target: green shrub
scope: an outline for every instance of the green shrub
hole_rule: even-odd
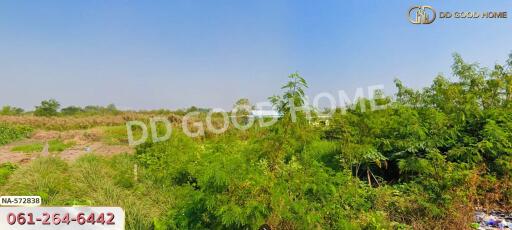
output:
[[[0,146],[4,145],[17,140],[28,137],[32,132],[32,130],[30,127],[17,125],[17,126],[5,124],[0,124]]]

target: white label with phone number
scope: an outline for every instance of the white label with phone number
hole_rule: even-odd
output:
[[[95,230],[99,229],[106,230],[124,230],[125,226],[125,214],[122,208],[118,207],[0,207],[0,229],[26,230],[31,229],[80,229]]]

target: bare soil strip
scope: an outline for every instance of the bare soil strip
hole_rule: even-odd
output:
[[[83,130],[76,130],[60,132],[58,131],[36,131],[30,138],[5,145],[0,147],[0,163],[4,163],[8,162],[21,164],[26,163],[41,156],[55,156],[67,161],[71,161],[75,160],[81,156],[87,154],[94,154],[106,156],[124,153],[133,153],[135,150],[127,145],[112,145],[106,144],[101,141],[101,136],[104,134],[100,128],[93,128],[95,129]],[[73,141],[75,145],[59,153],[49,153],[46,145],[41,153],[29,153],[13,152],[11,149],[16,146],[38,143],[45,143],[54,139],[59,139],[63,141]]]

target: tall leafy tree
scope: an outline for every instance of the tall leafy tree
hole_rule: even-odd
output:
[[[54,99],[52,99],[48,100],[42,101],[40,106],[36,106],[36,108],[34,112],[34,115],[39,116],[56,116],[58,115],[58,111],[60,107],[60,103]]]

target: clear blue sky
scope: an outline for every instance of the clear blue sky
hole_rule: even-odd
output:
[[[309,94],[342,90],[353,92],[355,88],[382,83],[389,94],[394,91],[392,82],[395,77],[416,88],[427,86],[439,72],[450,76],[451,54],[458,51],[467,61],[476,61],[488,66],[503,62],[512,49],[512,0],[500,0],[384,1],[380,0],[324,1],[270,0],[248,1],[243,0],[185,1],[72,0],[52,1],[33,1],[5,0],[0,2],[0,105],[8,104],[30,109],[44,99],[55,98],[64,105],[103,105],[114,103],[122,108],[146,109],[197,106],[229,108],[237,98],[247,97],[253,101],[262,101],[278,91],[289,73],[299,71],[310,83]],[[508,11],[509,20],[436,20],[432,25],[412,25],[407,20],[407,11],[411,5],[430,4],[437,10]]]

